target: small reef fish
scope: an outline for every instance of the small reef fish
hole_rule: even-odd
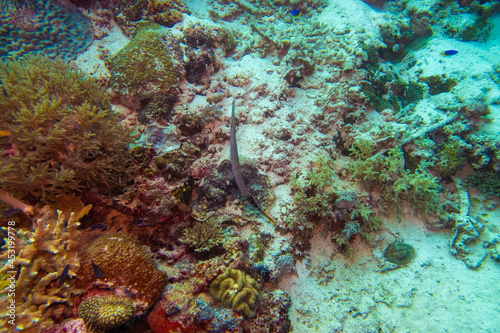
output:
[[[58,281],[57,284],[58,287],[62,285],[66,280],[70,279],[70,277],[68,273],[70,266],[68,263],[64,268]]]
[[[104,278],[105,276],[105,274],[103,270],[92,261],[92,266],[95,274],[97,278]]]
[[[239,161],[239,157],[237,149],[236,133],[235,126],[236,128],[235,119],[235,101],[233,101],[232,106],[231,126],[230,131],[230,156],[233,174],[235,178],[236,183],[241,193],[252,206],[254,207],[273,224],[276,225],[276,222],[263,211],[258,205],[253,197],[248,191],[243,178],[242,173],[241,167]]]
[[[458,54],[460,52],[456,50],[445,50],[447,51],[443,51],[441,54],[445,56],[449,56]]]
[[[8,136],[12,134],[11,133],[7,131],[1,130],[0,131],[0,137]]]
[[[291,15],[296,17],[300,17],[302,13],[301,13],[300,9],[295,9],[290,12]]]
[[[2,216],[5,218],[11,217],[13,215],[22,210],[18,209],[19,208],[12,208],[10,209],[9,209],[2,211]]]

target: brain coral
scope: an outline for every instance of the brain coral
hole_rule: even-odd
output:
[[[27,53],[40,53],[52,58],[59,57],[72,59],[77,53],[86,49],[93,42],[93,29],[89,20],[79,12],[77,8],[66,2],[52,1],[32,0],[28,1],[8,0],[2,2],[2,11],[0,11],[0,57],[18,58]]]
[[[78,314],[85,322],[87,329],[95,333],[102,332],[118,327],[132,320],[135,315],[135,307],[132,301],[127,297],[110,295],[112,296],[95,296],[88,298],[79,305]]]
[[[104,283],[107,287],[111,286],[117,289],[122,289],[133,298],[138,311],[145,310],[151,306],[159,299],[164,288],[167,282],[166,274],[158,269],[147,250],[134,238],[130,235],[124,234],[111,233],[99,237],[92,242],[82,257],[85,257],[83,264],[86,276],[95,279],[97,276],[97,282]]]
[[[225,305],[232,308],[233,310],[242,312],[247,317],[251,318],[255,316],[256,308],[261,299],[261,289],[257,282],[250,276],[240,270],[228,268],[224,273],[219,275],[210,285],[210,294],[215,300],[220,301]]]

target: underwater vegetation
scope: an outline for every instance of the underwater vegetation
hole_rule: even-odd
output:
[[[28,54],[40,54],[52,58],[58,57],[68,59],[74,58],[76,54],[86,49],[93,42],[93,31],[91,22],[73,5],[56,1],[48,1],[36,0],[28,1],[8,0],[1,3],[0,22],[0,58],[7,58],[16,59]]]
[[[54,60],[41,56],[34,56],[0,63],[0,79],[4,92],[0,97],[0,129],[11,134],[0,138],[0,176],[3,180],[1,185],[2,189],[21,199],[25,197],[50,201],[60,194],[78,192],[90,187],[99,192],[108,193],[120,191],[131,177],[132,168],[128,146],[132,139],[129,131],[120,124],[118,118],[112,111],[109,98],[100,84],[60,59]]]

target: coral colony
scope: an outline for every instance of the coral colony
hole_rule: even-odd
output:
[[[145,332],[157,333],[372,332],[420,331],[423,316],[429,332],[493,331],[499,327],[491,317],[498,299],[487,288],[500,274],[500,117],[500,63],[496,51],[500,46],[500,4],[496,1],[450,1],[320,0],[304,1],[138,0],[4,0],[0,20],[0,332],[68,333]]]

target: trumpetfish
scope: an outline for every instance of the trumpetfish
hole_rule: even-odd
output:
[[[230,133],[230,155],[232,170],[236,183],[241,193],[250,204],[255,208],[272,223],[276,226],[276,222],[262,210],[256,202],[252,195],[248,191],[244,181],[240,164],[238,152],[237,148],[235,116],[235,101],[233,101],[232,106],[232,111]]]

